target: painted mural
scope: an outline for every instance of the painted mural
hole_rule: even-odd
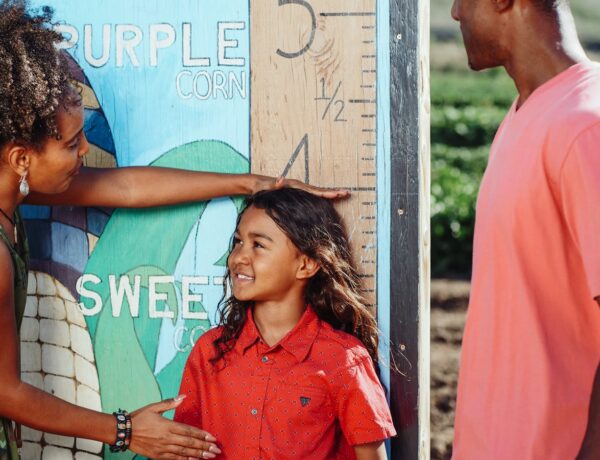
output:
[[[282,174],[326,185],[351,188],[354,197],[339,208],[347,220],[372,307],[377,310],[384,335],[389,329],[389,268],[388,207],[389,101],[376,98],[389,86],[389,50],[377,46],[378,37],[390,34],[385,20],[376,28],[377,16],[388,18],[387,3],[373,0],[360,0],[350,7],[345,0],[276,1],[248,0],[175,0],[171,2],[152,0],[36,0],[33,4],[53,6],[64,41],[62,45],[71,58],[72,75],[85,99],[85,133],[91,145],[85,166],[106,168],[147,165],[226,173],[260,172],[275,175]],[[26,315],[21,332],[23,379],[68,401],[97,410],[133,409],[177,394],[185,361],[198,337],[216,323],[216,308],[223,294],[223,278],[230,240],[242,199],[228,198],[172,207],[141,210],[24,206],[22,210],[29,236],[32,260]],[[100,443],[24,430],[23,459],[88,460],[113,456]],[[118,458],[133,458],[128,451]]]
[[[98,410],[111,411],[119,407],[133,408],[177,395],[184,363],[196,339],[215,322],[217,304],[224,291],[222,279],[230,240],[241,199],[222,199],[169,208],[141,210],[25,206],[22,211],[31,243],[32,262],[27,313],[21,333],[23,349],[23,378],[69,401]],[[186,1],[178,9],[149,8],[147,2],[113,2],[112,8],[103,2],[50,1],[62,23],[56,25],[66,38],[63,46],[72,57],[72,73],[82,93],[85,107],[85,132],[92,147],[84,162],[90,167],[116,167],[128,165],[154,165],[215,172],[241,173],[249,171],[249,135],[247,6],[233,1],[215,11],[208,2]],[[23,458],[82,459],[112,456],[99,443],[40,433],[24,428]],[[131,452],[119,458],[133,458]]]

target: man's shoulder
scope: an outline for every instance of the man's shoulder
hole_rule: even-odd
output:
[[[558,98],[557,103],[559,106],[555,113],[555,117],[556,121],[573,127],[577,131],[582,131],[595,124],[600,120],[600,63],[590,62],[581,67],[581,71],[574,74],[572,78],[564,81],[563,86],[563,91],[564,97]]]
[[[556,178],[564,162],[576,140],[584,133],[591,129],[600,129],[600,64],[593,62],[581,63],[577,71],[572,73],[569,78],[563,79],[557,87],[547,95],[551,100],[544,105],[545,109],[544,113],[537,113],[539,127],[543,130],[544,154],[550,176]]]

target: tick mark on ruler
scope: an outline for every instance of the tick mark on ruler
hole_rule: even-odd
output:
[[[376,188],[374,187],[347,187],[341,186],[338,188],[345,189],[352,191],[376,191]]]
[[[377,14],[374,12],[323,12],[319,15],[326,17],[334,17],[355,16],[374,16]]]
[[[376,103],[376,100],[374,98],[373,100],[367,99],[350,99],[349,102],[352,103],[365,103],[372,104]]]
[[[373,88],[376,86],[374,85],[361,85],[361,88]]]
[[[373,114],[362,114],[361,117],[364,118],[373,118],[377,115]]]
[[[364,143],[361,145],[365,146],[370,147],[374,147],[377,145],[374,143]]]

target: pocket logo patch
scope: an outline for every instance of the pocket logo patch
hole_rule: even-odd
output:
[[[311,398],[303,396],[300,397],[301,406],[304,407],[308,405],[310,401]]]

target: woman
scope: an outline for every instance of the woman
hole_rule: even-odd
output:
[[[35,388],[20,379],[18,333],[26,299],[27,269],[27,243],[17,208],[20,203],[55,205],[126,207],[162,206],[229,195],[249,194],[262,190],[290,186],[302,188],[329,198],[345,196],[346,192],[319,189],[295,182],[254,175],[225,175],[160,168],[135,167],[105,170],[82,168],[82,160],[89,147],[83,131],[83,108],[80,94],[71,86],[65,58],[54,47],[63,38],[51,29],[52,11],[45,9],[39,13],[28,12],[25,0],[1,0],[0,7],[0,272],[0,431],[0,460],[18,458],[12,421],[57,434],[93,439],[109,444],[114,451],[129,449],[145,456],[155,458],[186,459],[190,457],[213,458],[219,453],[215,438],[205,431],[166,420],[161,413],[174,408],[182,401],[178,398],[150,405],[129,414],[123,411],[111,415],[80,408]]]

